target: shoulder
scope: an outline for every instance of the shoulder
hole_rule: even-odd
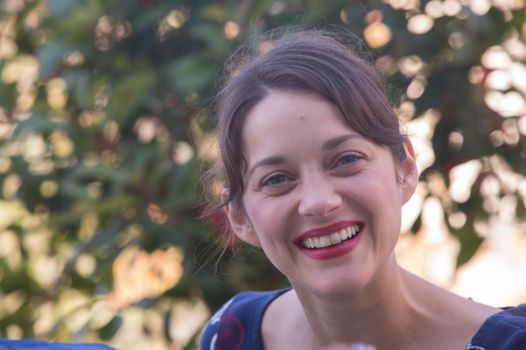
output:
[[[508,308],[489,317],[484,323],[473,338],[471,344],[466,349],[480,350],[499,349],[505,350],[522,349],[526,348],[526,303],[516,307]]]
[[[31,340],[16,340],[0,339],[0,348],[8,350],[23,350],[27,349],[36,350],[115,350],[108,346],[100,344],[90,343],[61,343],[41,341]]]
[[[265,292],[244,292],[238,294],[224,304],[212,317],[207,324],[200,341],[200,350],[221,348],[222,349],[255,349],[262,348],[261,333],[260,334],[261,321],[264,313],[269,304],[289,289],[282,289],[277,291]]]

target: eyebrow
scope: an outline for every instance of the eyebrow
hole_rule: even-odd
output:
[[[336,137],[326,141],[327,142],[323,143],[322,148],[324,150],[330,150],[335,148],[342,144],[350,139],[357,138],[361,137],[360,136],[355,134],[348,134],[342,136]]]
[[[252,174],[258,167],[281,164],[285,162],[285,158],[278,156],[275,156],[271,157],[265,158],[255,163],[250,170],[248,174],[249,178]]]
[[[359,135],[351,134],[341,136],[328,140],[322,144],[322,149],[327,151],[335,148],[350,139],[357,138],[361,137]],[[280,156],[275,156],[271,157],[265,158],[255,163],[251,168],[248,173],[249,178],[255,170],[260,167],[264,166],[281,164],[285,162],[285,158]]]

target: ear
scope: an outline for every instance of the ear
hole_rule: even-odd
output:
[[[223,207],[225,212],[227,216],[231,227],[236,236],[245,242],[254,246],[259,247],[261,246],[258,238],[249,219],[248,218],[243,208],[238,208],[230,203]]]
[[[416,164],[415,152],[411,142],[408,140],[404,142],[404,150],[407,157],[403,160],[399,161],[397,168],[397,173],[399,181],[401,185],[402,196],[404,204],[409,200],[415,191],[418,183],[419,176]]]

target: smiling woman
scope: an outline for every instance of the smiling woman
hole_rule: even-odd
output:
[[[517,349],[526,342],[526,306],[501,311],[457,296],[409,273],[398,265],[393,251],[400,233],[402,206],[410,199],[419,180],[411,144],[400,131],[398,119],[387,99],[381,79],[374,68],[330,34],[318,31],[289,33],[275,42],[272,49],[239,68],[219,94],[218,115],[218,132],[222,164],[219,173],[226,176],[218,179],[224,183],[222,208],[230,223],[231,235],[261,249],[276,268],[288,278],[292,288],[264,293],[245,292],[234,297],[217,312],[207,325],[201,340],[201,349],[319,349],[341,344],[366,343],[380,349]]]

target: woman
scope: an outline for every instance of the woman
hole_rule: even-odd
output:
[[[435,286],[401,268],[396,262],[394,248],[400,232],[401,209],[414,192],[419,178],[410,141],[400,133],[399,122],[387,99],[381,79],[374,68],[329,34],[316,31],[305,31],[286,35],[275,43],[273,48],[240,68],[219,94],[219,117],[218,132],[225,186],[223,202],[233,236],[262,249],[273,265],[289,279],[292,288],[264,293],[241,293],[225,304],[208,323],[201,341],[201,349],[319,349],[336,344],[367,343],[379,349],[517,349],[526,345],[526,305],[509,311],[503,311],[462,298]]]

